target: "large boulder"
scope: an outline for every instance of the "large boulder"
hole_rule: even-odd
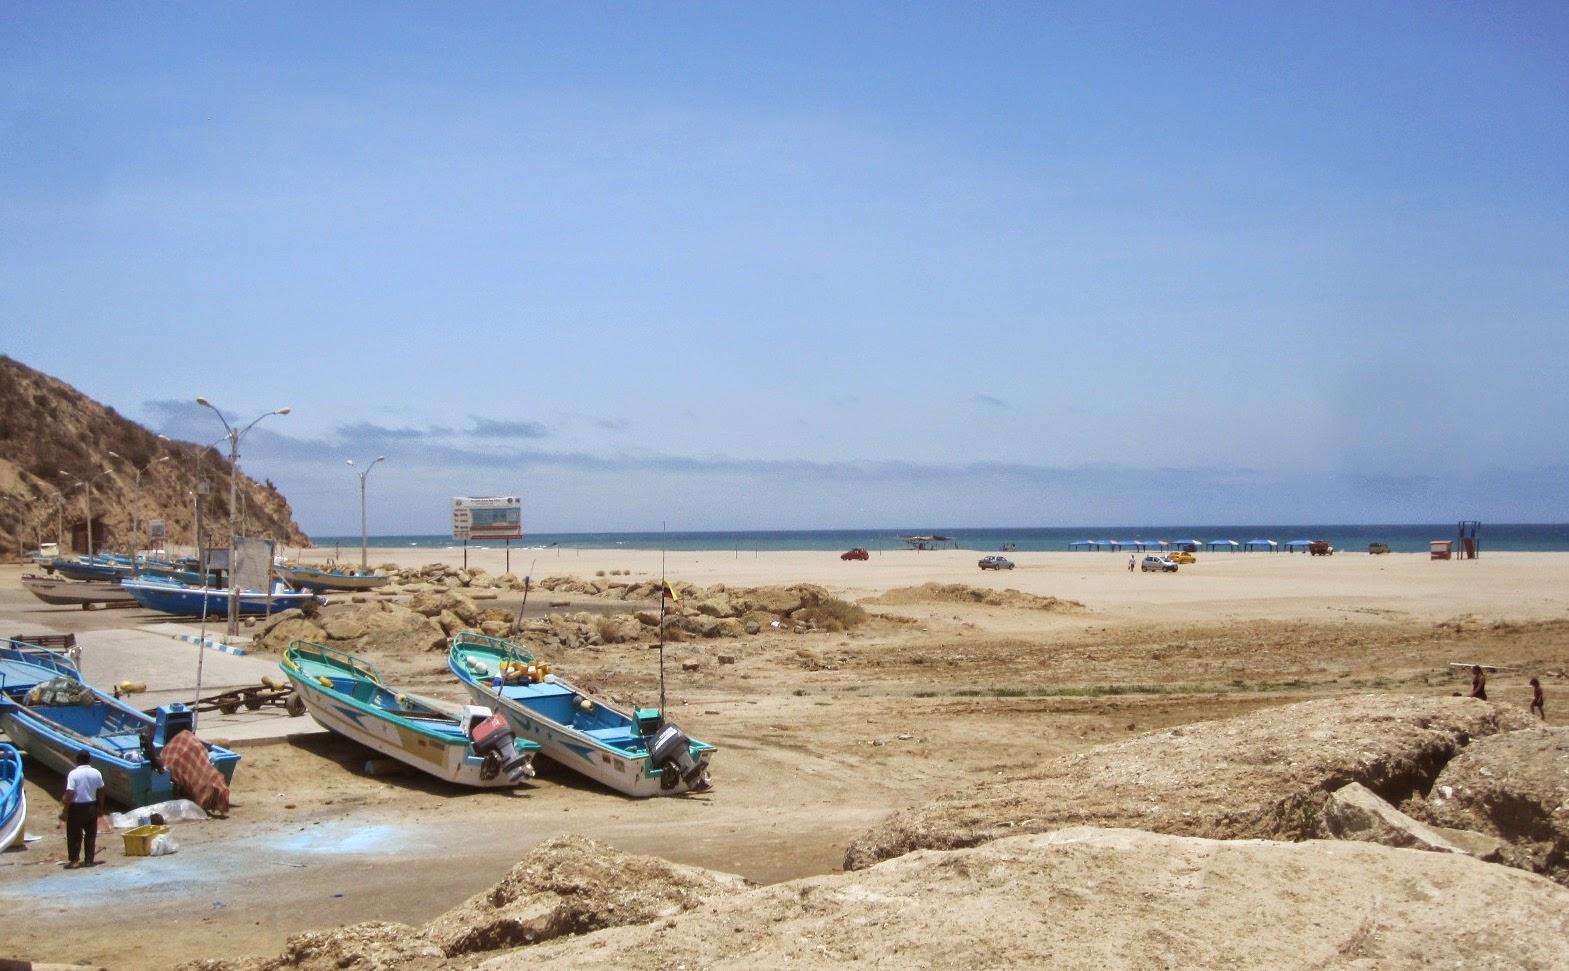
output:
[[[409,608],[427,617],[435,618],[445,612],[453,614],[459,618],[463,624],[473,626],[478,624],[479,612],[472,599],[467,596],[452,590],[416,594],[410,601]]]
[[[1439,852],[1464,852],[1434,828],[1403,813],[1359,783],[1352,782],[1330,794],[1320,818],[1320,827],[1325,837],[1370,842],[1398,848],[1411,848]]]
[[[318,642],[328,639],[321,626],[313,620],[304,616],[300,611],[292,609],[273,616],[252,639],[251,649],[282,654],[295,639]]]
[[[364,630],[356,637],[334,642],[334,646],[356,653],[363,653],[369,650],[387,654],[410,654],[445,649],[447,635],[435,621],[407,607],[388,602],[377,602],[345,607],[334,618],[334,624],[339,631]]]
[[[987,785],[897,813],[850,843],[844,865],[851,870],[921,848],[948,849],[981,844],[1005,836],[1085,824],[1130,827],[1168,833],[1221,838],[1299,839],[1315,835],[1330,793],[1355,780],[1396,806],[1425,791],[1442,766],[1474,739],[1524,727],[1530,722],[1521,710],[1460,697],[1420,698],[1379,693],[1313,701],[1148,734],[1048,761],[1032,779]]]
[[[1569,886],[1569,728],[1529,727],[1524,730],[1480,738],[1443,768],[1422,806],[1428,819],[1441,826],[1479,831],[1502,839],[1506,845],[1498,851],[1503,863],[1542,874]]]

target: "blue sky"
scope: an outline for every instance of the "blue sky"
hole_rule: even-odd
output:
[[[370,479],[373,532],[442,532],[452,494],[522,494],[529,530],[799,528],[1251,521],[1563,521],[1569,493],[1569,59],[1569,8],[1561,4],[1211,5],[1138,4],[142,5],[7,3],[0,13],[0,349],[161,431],[205,443],[223,431],[193,400],[203,394],[240,420],[289,404],[245,439],[243,467],[283,488],[310,533],[356,532],[359,488],[342,460],[389,456]]]

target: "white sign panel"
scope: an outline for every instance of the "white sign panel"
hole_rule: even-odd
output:
[[[453,538],[460,541],[475,540],[502,540],[521,539],[523,535],[521,520],[521,500],[517,497],[453,497]]]

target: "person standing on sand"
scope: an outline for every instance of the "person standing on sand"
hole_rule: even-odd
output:
[[[1128,563],[1128,568],[1129,572],[1133,572],[1135,568],[1135,557],[1131,554]]]
[[[64,868],[73,869],[78,867],[78,857],[80,852],[84,867],[94,867],[98,821],[105,805],[104,781],[101,773],[90,765],[90,755],[86,750],[77,753],[76,767],[68,774],[60,819],[66,824],[68,861]]]
[[[1480,700],[1487,700],[1486,689],[1486,679],[1481,665],[1473,665],[1472,672],[1473,680],[1472,689],[1469,697],[1476,698]]]
[[[1533,690],[1533,697],[1530,706],[1530,712],[1545,722],[1544,697],[1543,690],[1537,677],[1531,677],[1529,683]]]

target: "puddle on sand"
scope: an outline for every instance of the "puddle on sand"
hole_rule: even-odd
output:
[[[278,851],[305,855],[391,853],[399,851],[405,842],[402,827],[387,825],[360,825],[344,822],[316,825],[299,832],[286,835],[271,843]]]
[[[67,871],[56,865],[39,866],[43,872],[22,880],[0,880],[0,912],[8,900],[24,900],[29,907],[81,908],[120,904],[123,893],[166,895],[189,900],[193,894],[216,894],[220,899],[236,873],[248,872],[261,854],[281,865],[292,862],[309,864],[312,859],[327,856],[395,854],[410,844],[406,826],[363,825],[337,820],[290,833],[260,833],[240,839],[205,841],[164,857],[125,857],[118,846],[119,836],[100,835],[101,856],[108,864],[87,870]]]

